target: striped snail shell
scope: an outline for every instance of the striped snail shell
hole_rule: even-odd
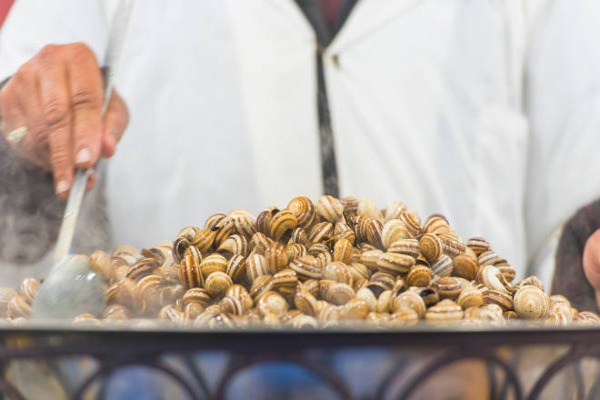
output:
[[[516,311],[520,318],[529,319],[542,319],[550,312],[550,301],[548,296],[539,288],[535,286],[527,285],[518,289],[514,296],[514,310]]]
[[[435,234],[431,233],[425,233],[419,241],[419,249],[421,253],[427,260],[427,261],[432,262],[436,260],[441,256],[442,252],[442,243]]]
[[[317,201],[316,208],[317,214],[323,219],[332,223],[335,223],[343,219],[343,215],[344,207],[340,200],[332,196],[328,195],[325,195],[320,197]]]
[[[305,228],[312,226],[317,220],[317,215],[315,207],[311,200],[308,198],[303,196],[299,196],[294,198],[288,203],[287,208],[296,218],[298,227]]]

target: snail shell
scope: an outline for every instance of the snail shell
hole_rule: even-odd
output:
[[[225,314],[230,315],[235,315],[242,316],[246,310],[242,302],[239,298],[229,295],[224,296],[219,303],[220,311]]]
[[[377,263],[377,267],[379,271],[386,272],[393,275],[406,274],[414,264],[415,260],[412,256],[399,253],[387,252],[380,255]]]
[[[226,291],[233,283],[230,277],[225,272],[217,271],[210,274],[206,279],[205,284],[205,288],[211,296],[211,297],[216,298],[224,296]]]
[[[344,214],[347,215],[352,214],[357,215],[358,213],[359,200],[355,197],[351,196],[347,196],[340,199],[344,208]]]
[[[431,264],[431,269],[434,274],[441,277],[448,276],[452,273],[453,267],[453,261],[450,256],[444,254],[438,258],[438,260]]]
[[[361,234],[358,236],[363,236],[367,242],[376,248],[383,249],[382,237],[382,233],[383,223],[379,220],[364,218],[359,225],[358,229],[360,229]]]
[[[228,214],[228,216],[233,222],[235,227],[235,231],[239,234],[247,238],[251,238],[256,232],[256,221],[253,215],[249,211],[241,209],[237,209]]]
[[[436,235],[442,244],[443,252],[447,255],[451,257],[452,259],[461,254],[465,253],[466,245],[463,243],[456,237],[450,233],[444,233]]]
[[[202,229],[195,227],[187,227],[182,229],[173,244],[173,252],[176,262],[180,262],[186,249],[190,246],[196,246],[201,253],[207,253],[212,246],[216,235],[214,231],[207,229]]]
[[[271,235],[270,231],[271,227],[271,221],[274,215],[279,214],[279,210],[276,206],[271,206],[259,213],[256,219],[256,227],[257,231],[266,235]]]
[[[294,303],[297,309],[303,313],[312,316],[316,315],[318,308],[317,300],[311,293],[306,290],[300,290],[295,294],[294,299]]]
[[[24,296],[19,294],[19,295],[12,297],[7,306],[8,314],[10,318],[14,319],[22,317],[28,317],[31,312],[31,305]]]
[[[315,207],[311,200],[309,198],[302,196],[293,198],[288,204],[287,209],[297,218],[297,225],[302,228],[306,228],[312,226],[316,222],[317,218]]]
[[[421,236],[423,232],[420,221],[420,217],[416,211],[407,209],[402,211],[399,217],[399,219],[403,222],[410,233],[412,237],[417,238]]]
[[[295,293],[298,282],[298,277],[295,271],[287,268],[278,272],[272,276],[272,289],[282,294],[287,295],[292,295]]]
[[[408,290],[402,293],[391,299],[390,307],[391,313],[396,313],[400,311],[405,309],[409,309],[414,310],[417,314],[419,318],[423,318],[425,314],[426,310],[426,305],[422,297],[417,292]]]
[[[291,320],[291,323],[292,327],[296,329],[311,329],[318,328],[318,324],[317,320],[313,317],[308,315],[300,315]]]
[[[308,252],[305,246],[301,244],[297,243],[289,243],[286,247],[286,251],[287,259],[290,261],[302,256],[303,256],[309,253]]]
[[[136,282],[129,278],[125,278],[108,288],[105,294],[106,300],[108,304],[116,303],[121,304],[127,306],[133,306],[136,301],[136,297],[135,292]]]
[[[129,319],[129,313],[126,307],[122,305],[118,304],[109,304],[105,309],[102,314],[102,318],[106,320],[125,320]]]
[[[302,227],[297,227],[297,228],[293,230],[290,237],[289,244],[294,243],[300,244],[300,245],[304,246],[308,246],[310,243],[308,239],[308,235],[305,229],[301,228]]]
[[[233,219],[223,214],[220,219],[218,219],[212,228],[208,228],[215,232],[212,246],[217,249],[228,237],[235,233],[235,227]]]
[[[396,280],[391,274],[379,271],[373,274],[370,279],[366,287],[372,291],[377,298],[384,290],[393,290]]]
[[[419,257],[420,253],[419,241],[416,239],[409,238],[405,239],[400,239],[392,243],[388,249],[388,252],[392,253],[396,253],[403,254],[410,256],[413,258]]]
[[[377,306],[377,298],[371,290],[365,287],[364,287],[356,291],[356,298],[358,298],[362,299],[368,304],[369,310],[370,311],[375,311]]]
[[[379,313],[389,313],[393,294],[392,290],[386,290],[381,293],[377,299],[377,302],[375,311]]]
[[[438,214],[434,214],[429,216],[423,226],[423,232],[433,234],[438,234],[449,233],[451,230],[449,223],[445,216]]]
[[[308,254],[313,255],[311,256],[317,257],[322,253],[330,253],[330,249],[328,245],[325,243],[314,243],[309,246],[308,250]]]
[[[333,260],[345,263],[351,263],[353,256],[353,247],[352,243],[348,240],[344,238],[340,238],[335,242],[333,250]]]
[[[361,216],[365,216],[373,220],[383,220],[383,215],[381,211],[377,206],[373,199],[369,198],[364,198],[358,202],[357,215]]]
[[[498,269],[491,265],[485,265],[479,272],[477,280],[488,288],[509,294],[510,283],[506,282]]]
[[[288,266],[297,273],[299,279],[303,280],[312,278],[315,279],[320,279],[322,274],[322,266],[320,266],[315,257],[310,255],[306,255],[298,258],[290,262]]]
[[[248,279],[251,283],[260,276],[269,275],[271,274],[271,272],[267,265],[266,259],[263,255],[259,254],[251,254],[246,261],[246,270]]]
[[[158,317],[163,320],[174,322],[182,322],[185,320],[184,315],[181,311],[177,310],[173,305],[164,305],[159,312]]]
[[[36,293],[40,286],[40,282],[36,279],[28,277],[21,282],[20,287],[19,294],[30,304],[32,303]]]
[[[511,282],[515,279],[516,275],[516,269],[512,266],[506,262],[502,262],[494,265],[500,272],[506,282],[510,283]]]
[[[331,222],[323,221],[312,226],[309,231],[308,235],[308,239],[310,243],[314,243],[323,242],[329,240],[333,236],[334,230],[334,226]]]
[[[204,312],[205,309],[201,304],[197,303],[190,303],[185,306],[185,307],[183,311],[183,319],[187,321],[190,321],[195,319]]]
[[[126,277],[137,281],[144,277],[153,273],[155,269],[157,269],[159,265],[154,258],[145,257],[132,264],[127,273]]]
[[[320,292],[321,286],[321,281],[319,280],[313,279],[309,279],[299,284],[299,290],[305,290],[312,294],[313,296],[318,297]]]
[[[465,278],[470,281],[476,279],[477,274],[479,270],[479,265],[477,264],[477,260],[465,253],[456,256],[453,260],[453,274],[459,277]]]
[[[272,240],[265,235],[261,232],[257,232],[251,237],[250,244],[250,249],[253,253],[260,254],[264,254],[267,248],[272,244]]]
[[[233,255],[229,260],[226,268],[226,272],[231,278],[233,282],[238,283],[243,280],[247,273],[246,263],[246,259],[240,255]]]
[[[376,250],[368,250],[361,253],[360,258],[360,263],[373,270],[377,270],[378,268],[379,259],[384,252],[376,248]]]
[[[103,279],[108,282],[112,282],[113,278],[113,270],[111,260],[111,256],[107,253],[101,250],[97,250],[91,253],[89,258],[89,262],[93,269],[98,272]]]
[[[12,298],[18,295],[17,291],[11,288],[5,287],[0,288],[0,318],[4,318],[8,317],[8,304]]]
[[[406,210],[406,207],[404,203],[400,201],[392,201],[388,206],[385,211],[385,222],[389,221],[393,219],[398,219],[402,211]]]
[[[352,287],[345,283],[341,283],[337,282],[339,283],[335,283],[325,291],[324,295],[324,299],[329,302],[336,305],[343,305],[355,297],[355,293]]]
[[[349,301],[344,305],[340,307],[340,319],[345,320],[364,320],[369,312],[369,307],[366,301],[360,298],[355,297]]]
[[[244,310],[248,310],[251,309],[254,303],[252,298],[247,290],[244,286],[238,284],[234,284],[228,288],[226,292],[226,296],[230,296],[235,298],[239,300]]]
[[[337,321],[340,317],[340,311],[338,307],[332,304],[325,301],[318,301],[318,310],[317,319],[320,323],[324,323],[332,321]]]
[[[538,288],[544,292],[544,288],[543,284],[540,279],[535,276],[529,276],[522,280],[519,284],[520,287],[529,286],[534,286]]]
[[[461,307],[453,301],[449,299],[444,299],[437,304],[428,309],[425,314],[425,319],[430,323],[434,323],[434,324],[450,322],[460,320],[463,318],[463,311]]]
[[[390,219],[383,225],[381,235],[382,239],[382,243],[385,249],[389,249],[390,246],[395,242],[402,239],[410,239],[410,233],[406,227],[403,222],[398,219]]]
[[[321,216],[321,218],[332,223],[335,223],[343,219],[343,215],[344,207],[341,201],[334,197],[329,195],[325,195],[320,197],[317,201],[316,208],[317,213]]]
[[[212,302],[212,297],[206,289],[202,288],[191,288],[184,293],[182,297],[182,306],[185,308],[188,304],[193,303],[197,303],[201,305],[206,309]]]
[[[356,282],[363,279],[369,279],[371,274],[368,268],[363,264],[355,262],[349,264],[348,267],[351,274],[354,282]]]
[[[350,270],[348,266],[342,262],[335,261],[328,264],[323,268],[322,273],[322,278],[338,282],[345,283],[352,286],[352,276]]]
[[[527,319],[542,319],[549,313],[550,307],[550,301],[548,296],[539,288],[535,286],[526,285],[518,289],[514,296],[514,310],[516,311],[520,318]]]
[[[497,262],[501,260],[495,252],[495,251],[492,250],[488,250],[483,252],[478,255],[478,263],[480,266],[493,265]]]
[[[288,239],[291,235],[291,232],[299,225],[295,216],[291,211],[287,210],[282,210],[277,213],[271,217],[269,232],[272,238],[276,241],[283,239],[287,235]]]
[[[442,252],[442,243],[435,234],[431,233],[425,233],[419,241],[419,249],[421,253],[426,259],[427,261],[432,262],[436,260],[441,256]]]
[[[365,321],[368,325],[376,327],[384,327],[388,325],[389,324],[390,316],[388,313],[382,312],[369,312],[365,318]]]
[[[415,310],[408,308],[404,309],[397,310],[397,311],[390,315],[390,324],[393,326],[411,326],[417,324],[420,318],[419,314]]]
[[[234,255],[238,255],[244,257],[248,256],[248,241],[245,236],[237,234],[233,234],[224,240],[220,245],[217,250],[219,252],[223,254],[226,258],[230,258]]]
[[[425,288],[425,287],[421,288],[417,287],[410,287],[408,291],[414,292],[418,294],[422,298],[425,303],[427,307],[431,307],[439,302],[439,295],[435,289],[429,287]]]
[[[433,274],[430,267],[420,264],[416,264],[411,267],[406,277],[406,283],[408,286],[423,287],[428,286],[430,282],[433,277]]]
[[[441,300],[442,299],[447,299],[456,300],[460,294],[463,288],[463,286],[460,280],[454,277],[441,277],[433,281],[431,285],[437,292]]]
[[[456,302],[465,310],[471,307],[478,307],[482,305],[484,300],[482,294],[480,290],[474,287],[465,287],[461,292]]]
[[[503,311],[507,311],[513,309],[513,298],[509,293],[492,289],[485,289],[481,291],[483,298],[484,304],[495,304],[501,307]]]
[[[337,222],[334,227],[334,237],[336,240],[343,239],[341,238],[348,240],[352,244],[354,244],[356,239],[356,235],[354,231],[348,224],[341,222]]]
[[[287,300],[277,292],[271,291],[264,294],[259,300],[257,306],[260,315],[264,317],[268,314],[273,314],[279,317],[283,316],[288,310],[289,306]]]
[[[491,250],[491,247],[488,241],[482,237],[474,237],[469,239],[466,243],[467,247],[469,247],[475,254],[477,256],[486,251]]]
[[[201,256],[199,250],[195,247],[192,246],[187,248],[181,261],[178,272],[179,280],[186,288],[196,287],[200,287],[204,285],[204,279],[201,270]]]
[[[218,253],[213,253],[208,255],[201,260],[200,266],[200,270],[205,280],[209,276],[215,272],[220,272],[224,273],[227,271],[228,261],[224,256]]]
[[[586,325],[596,325],[600,324],[600,317],[596,314],[592,312],[588,311],[581,311],[575,316],[574,321],[575,322],[579,324]]]
[[[270,275],[264,275],[256,278],[252,283],[249,293],[251,297],[255,302],[260,299],[261,296],[268,291],[272,290],[273,281],[273,277]]]

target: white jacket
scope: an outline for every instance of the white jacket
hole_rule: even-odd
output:
[[[600,46],[593,38],[600,36],[600,3],[594,0],[519,1],[515,0],[361,0],[325,54],[325,69],[342,195],[373,198],[382,208],[393,200],[401,200],[425,218],[433,212],[443,213],[464,239],[481,234],[524,275],[527,263],[544,269],[531,270],[548,282],[552,269],[553,246],[562,224],[578,207],[600,195],[600,133]],[[131,124],[109,166],[108,191],[115,243],[149,246],[174,237],[182,226],[202,224],[207,215],[242,207],[257,212],[272,203],[283,208],[296,194],[318,198],[321,189],[316,94],[315,35],[293,0],[164,1],[146,0],[136,2],[116,81],[131,111]],[[108,27],[119,0],[17,0],[0,35],[0,79],[10,75],[46,43],[86,42],[103,62]]]

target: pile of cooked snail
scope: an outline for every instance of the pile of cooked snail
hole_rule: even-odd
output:
[[[202,227],[184,227],[173,242],[165,242],[141,251],[131,246],[120,246],[109,254],[100,250],[90,254],[89,261],[106,282],[106,307],[101,315],[83,314],[75,318],[76,323],[112,323],[127,320],[161,320],[198,327],[290,326],[296,328],[341,326],[360,323],[378,327],[407,326],[422,321],[432,324],[462,323],[503,325],[512,320],[533,320],[552,325],[583,324],[599,325],[600,318],[592,312],[576,310],[563,295],[546,295],[539,279],[532,275],[514,284],[516,270],[509,262],[498,255],[484,238],[475,237],[463,242],[443,215],[435,214],[422,222],[417,213],[396,202],[381,211],[372,200],[323,196],[315,202],[306,197],[295,197],[283,210],[271,206],[256,217],[244,209],[210,216]],[[0,315],[13,321],[28,317],[39,281],[28,277],[18,289],[0,288]]]

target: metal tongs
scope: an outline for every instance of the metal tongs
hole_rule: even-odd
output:
[[[88,257],[81,255],[69,255],[85,191],[86,183],[91,171],[90,169],[77,169],[67,202],[53,257],[53,263],[45,280],[36,294],[32,307],[32,318],[72,318],[82,313],[101,313],[105,306],[103,281],[89,262]],[[133,0],[123,0],[120,5],[111,25],[107,48],[105,63],[105,94],[103,106],[103,114],[107,111],[114,85],[114,74],[126,35]]]

